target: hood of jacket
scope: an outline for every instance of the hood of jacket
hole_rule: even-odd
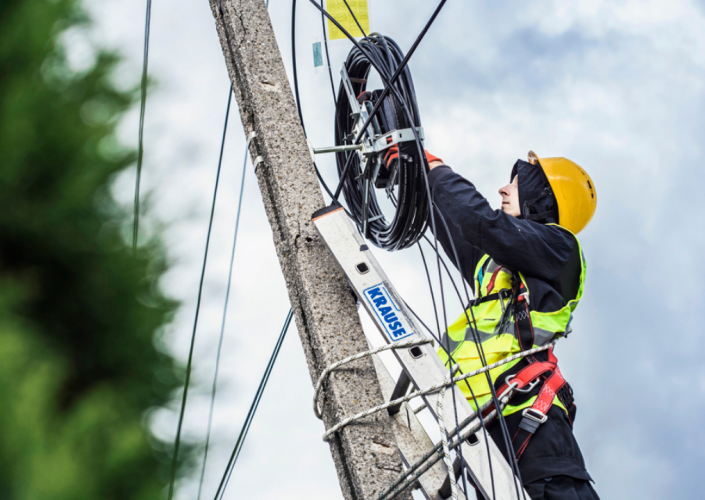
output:
[[[556,199],[549,183],[540,165],[531,163],[521,160],[517,160],[512,170],[510,182],[518,175],[518,189],[521,214],[519,218],[531,220],[544,224],[549,223],[558,223],[558,209]]]

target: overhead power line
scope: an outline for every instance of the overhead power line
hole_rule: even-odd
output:
[[[400,55],[392,67],[383,71],[384,58],[376,57],[368,50],[363,50],[362,46],[369,39],[347,1],[344,2],[365,39],[359,43],[331,16],[324,10],[322,0],[317,4],[314,0],[310,0],[313,5],[321,11],[325,43],[334,104],[336,100],[325,32],[325,19],[326,17],[346,35],[360,52],[359,56],[369,62],[379,73],[384,83],[384,89],[374,106],[366,123],[360,129],[364,131],[371,122],[386,97],[393,97],[400,102],[401,108],[414,134],[416,147],[422,166],[425,167],[425,156],[422,143],[411,115],[416,107],[415,101],[404,101],[395,83],[408,73],[407,65],[411,57],[433,23],[446,1],[441,0],[431,17],[403,60]],[[193,354],[203,290],[204,279],[224,150],[230,108],[233,94],[231,85],[228,101],[215,185],[199,286],[196,310],[187,363],[185,382],[175,442],[168,499],[172,499],[174,494],[179,448],[192,367]],[[216,493],[215,500],[222,499],[246,438],[253,419],[291,322],[293,314],[290,310],[254,398]],[[226,316],[232,280],[232,274],[242,202],[248,150],[246,149],[231,258],[230,266],[212,388],[204,457],[199,486],[198,498],[200,499],[205,472],[211,433],[212,421],[221,351],[224,335]],[[138,159],[135,192],[135,216],[133,232],[133,248],[136,252],[139,227],[139,194],[143,155],[143,135],[147,88],[147,68],[151,11],[151,0],[148,0],[146,20],[139,133]],[[441,268],[442,259],[440,255],[436,238],[437,230],[434,217],[429,217],[434,233],[434,242],[431,246],[436,255],[443,321],[446,331],[448,326]],[[296,0],[292,1],[292,56],[294,67],[294,82],[296,101],[300,120],[303,127],[303,116],[299,96],[296,66],[295,25],[295,12]],[[340,181],[335,194],[330,191],[317,168],[316,173],[320,182],[331,198],[336,201],[346,182],[351,182],[347,175],[350,166],[349,161],[339,166]],[[512,467],[515,472],[515,482],[519,472],[505,424],[499,411],[499,419],[508,453],[513,459]],[[425,201],[433,207],[426,169],[422,168],[424,174],[418,178],[425,183]],[[426,266],[427,277],[429,281],[439,337],[441,328],[429,273]],[[486,372],[495,407],[500,408],[495,391],[492,385],[488,372]],[[481,343],[479,349],[483,365],[487,366]],[[461,433],[456,409],[456,434]],[[457,252],[451,239],[454,260],[458,260]],[[363,131],[355,138],[354,143],[358,143],[362,136]],[[468,317],[468,323],[473,329],[475,336],[474,323]],[[419,236],[421,237],[426,227],[425,222]],[[454,287],[459,296],[459,291],[451,277]],[[349,193],[346,191],[346,200],[349,204]],[[453,391],[453,405],[456,406],[455,395]],[[424,197],[416,197],[417,204]],[[448,363],[452,378],[452,364]],[[462,452],[458,447],[458,453],[462,460]],[[467,286],[463,283],[468,300]],[[492,465],[490,461],[490,474]],[[410,81],[410,76],[406,77]]]
[[[233,92],[231,84],[229,91],[229,95],[224,124],[219,158],[209,222],[198,292],[194,322],[191,338],[183,393],[175,441],[170,483],[169,488],[168,499],[171,500],[173,496],[177,470],[179,449],[189,386],[195,341],[198,323],[206,267],[217,196],[228,122]]]
[[[210,406],[208,419],[207,434],[205,444],[204,456],[199,484],[198,496],[198,500],[200,500],[201,496],[209,448],[213,415],[220,361],[225,329],[227,312],[231,288],[235,251],[237,242],[242,205],[247,167],[247,162],[251,137],[246,144],[242,172],[235,227],[230,262],[226,292],[223,310],[219,340],[217,351],[214,375],[212,386]]]
[[[354,140],[354,144],[358,143],[365,131],[376,115],[377,111],[382,105],[386,97],[390,94],[401,104],[402,109],[411,122],[410,111],[401,98],[394,84],[397,79],[404,71],[411,57],[437,17],[447,0],[441,0],[402,62],[398,66],[391,79],[381,70],[379,61],[376,63],[354,38],[345,29],[341,24],[313,0],[309,1],[336,26],[353,44],[360,52],[362,56],[367,58],[382,79],[384,86],[383,91],[377,100],[366,121],[362,126],[358,135]],[[503,416],[500,411],[499,422],[508,456],[513,457],[510,461],[514,474],[515,487],[518,495],[522,485],[517,482],[519,471],[510,437]],[[437,231],[434,217],[430,217],[430,221],[434,235],[434,243],[432,247],[436,254],[442,306],[444,318],[444,325],[447,329],[447,321],[445,313],[445,302],[441,270],[440,255],[438,248]],[[342,170],[339,163],[340,181],[334,197],[337,197],[345,183],[350,181],[347,174],[351,164],[350,159],[357,155],[353,154],[348,156],[348,160]],[[492,399],[495,405],[499,407],[498,400],[489,373],[486,373],[491,392]],[[424,167],[423,174],[427,198],[432,202],[429,183],[426,169]],[[423,148],[416,130],[412,128],[420,157],[424,157]],[[478,341],[480,358],[485,367],[487,363],[483,347]],[[467,318],[468,322],[476,339],[479,339],[474,323]],[[451,237],[452,252],[457,263],[457,251]],[[348,10],[354,15],[348,4]],[[467,289],[463,283],[467,295]],[[367,40],[366,36],[363,41]]]
[[[145,113],[146,107],[148,75],[148,63],[152,0],[147,0],[146,6],[145,27],[143,55],[143,64],[141,82],[141,97],[138,140],[138,153],[135,186],[133,234],[133,252],[136,252],[138,240],[140,205],[140,187],[142,167],[144,152],[143,142]]]
[[[273,351],[248,412],[218,488],[214,497],[214,500],[222,499],[238,458],[248,434],[250,426],[254,417],[261,399],[270,377],[271,373],[280,351],[287,332],[293,317],[293,311],[290,309],[283,326],[280,334]]]

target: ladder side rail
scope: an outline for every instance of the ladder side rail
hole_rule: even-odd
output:
[[[434,444],[408,403],[404,403],[399,406],[399,411],[392,416],[392,428],[403,463],[407,467],[421,459],[424,454],[433,448]],[[440,491],[448,475],[442,461],[438,461],[418,479],[419,489],[427,500],[443,500]],[[379,355],[373,355],[373,360],[384,398],[391,401],[395,383],[383,362],[379,359]],[[462,491],[458,491],[458,500],[467,500]]]
[[[342,208],[329,207],[314,213],[314,226],[343,271],[362,304],[373,320],[387,344],[401,340],[422,339],[421,330],[365,242],[357,227]],[[491,477],[494,476],[494,489],[497,500],[509,500],[517,498],[513,472],[492,438],[486,440],[483,433],[477,432],[477,443],[471,445],[466,442],[462,444],[462,454],[469,473],[480,493],[489,499],[493,490]],[[395,349],[393,353],[415,386],[421,389],[444,384],[449,371],[437,354],[433,345],[427,344],[405,349]],[[474,414],[473,410],[457,386],[453,386],[459,421]],[[453,395],[449,388],[442,399],[443,417],[446,422],[455,422]],[[439,393],[432,393],[422,396],[427,406],[437,420],[436,411]],[[488,447],[492,463],[492,475],[490,471],[487,451]],[[395,316],[382,315],[389,307]]]

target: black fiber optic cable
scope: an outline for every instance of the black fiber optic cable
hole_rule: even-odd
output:
[[[511,457],[510,462],[510,466],[515,473],[514,480],[517,496],[520,496],[519,491],[521,487],[521,478],[511,439],[503,415],[499,412],[500,414],[498,418],[505,446],[507,450],[507,455]],[[474,313],[471,309],[472,323],[465,310],[464,311],[477,345],[480,356],[483,366],[487,366],[486,358],[474,321]],[[436,234],[435,218],[431,218],[431,224],[434,236],[434,243],[433,247],[438,260],[438,265],[439,279],[441,282],[441,294],[442,292],[442,279],[440,265],[440,256]],[[412,48],[413,50],[417,47],[420,40],[425,34],[433,20],[440,10],[445,0],[442,0],[431,19],[417,39]],[[486,371],[485,375],[487,379],[493,401],[496,407],[499,407],[496,391],[492,383],[490,374]],[[433,205],[427,174],[429,170],[423,169],[422,172],[424,176],[425,184],[427,195]],[[449,239],[456,262],[458,262],[457,250],[455,246],[455,242],[450,237]],[[395,95],[394,88],[387,85],[384,90],[386,91],[391,90],[392,95]],[[422,147],[416,136],[417,148],[422,151]],[[469,302],[469,296],[464,280],[463,285]],[[449,231],[444,220],[442,220],[446,231]],[[442,305],[445,312],[445,304],[442,296]],[[371,115],[369,121],[373,118],[374,109]],[[409,54],[404,60],[408,62]],[[522,495],[525,499],[525,492],[522,491]],[[375,108],[381,103],[379,101]],[[518,478],[519,484],[516,483]]]
[[[391,78],[387,78],[371,58],[368,58],[369,62],[377,71],[383,81],[385,87],[383,92],[370,114],[361,131],[352,143],[358,143],[366,127],[370,124],[383,101],[383,98],[390,94],[400,102],[403,113],[411,120],[409,109],[405,106],[395,87],[389,83],[394,82],[406,67],[409,59],[428,30],[443,6],[447,0],[441,0],[432,16]],[[500,415],[499,420],[508,455],[512,457],[512,469],[518,472],[518,467],[511,442],[508,436],[508,431],[502,415]],[[313,0],[309,1],[342,31],[360,52],[364,54],[362,47],[343,27]],[[426,162],[423,152],[423,148],[415,128],[412,128],[419,156]],[[435,217],[430,217],[434,235],[434,250],[439,260],[440,258],[436,236]],[[427,199],[431,199],[430,187],[428,183],[427,168],[422,169]],[[488,380],[493,401],[498,407],[497,395],[488,373]],[[483,366],[487,366],[483,346],[478,343],[479,351]],[[475,325],[467,319],[476,341],[479,339]],[[346,175],[349,165],[348,161],[340,181],[342,185],[346,180]],[[451,245],[457,261],[457,251],[451,238]],[[514,480],[518,495],[517,475]],[[441,271],[439,262],[438,264],[439,280]],[[471,315],[475,315],[471,310]]]
[[[194,349],[202,296],[204,280],[214,216],[222,163],[230,109],[232,100],[233,88],[230,84],[228,101],[224,123],[221,145],[211,209],[202,267],[197,298],[196,309],[189,351],[181,405],[174,446],[171,475],[168,493],[168,500],[173,498],[176,476],[181,435],[184,418],[191,373]]]
[[[443,305],[443,315],[446,331],[448,328],[448,322],[446,314],[445,301],[443,294],[443,285],[442,276],[440,272],[440,261],[439,263],[439,277],[441,289],[441,298]],[[460,432],[458,418],[458,410],[455,391],[451,391],[453,398],[453,405],[455,420],[456,432],[459,436]],[[356,23],[362,34],[367,37],[355,14],[346,0],[342,0],[346,3],[345,4]],[[414,93],[413,87],[413,83],[411,83],[411,75],[409,71],[408,66],[404,68],[404,73],[400,73],[401,67],[396,73],[405,74],[405,76],[408,76],[408,80],[411,84],[411,90],[410,94],[415,98],[415,92]],[[487,449],[490,468],[490,474],[492,478],[492,484],[493,498],[494,496],[494,475],[492,471],[492,463],[489,451],[489,445]],[[467,495],[468,489],[467,484],[465,478],[465,474],[462,473],[463,489]],[[477,400],[473,391],[468,382],[466,380],[466,384],[467,384],[476,406],[479,408],[477,404]],[[462,462],[463,460],[463,456],[462,447],[459,447],[457,451],[459,457]],[[392,195],[392,199],[394,203],[396,209],[398,206],[398,202],[396,198]],[[485,428],[484,421],[482,421],[482,427],[485,434],[485,439],[487,439],[487,432]],[[346,165],[344,168],[343,172],[347,171],[349,158],[345,161]],[[449,375],[452,380],[453,376],[451,365],[449,365],[450,375]],[[425,162],[419,161],[421,168],[425,168]],[[418,116],[418,106],[413,106],[417,114]],[[403,128],[396,123],[395,129]],[[341,176],[341,183],[345,175],[346,174],[342,173]],[[449,358],[451,358],[450,348],[448,348]],[[342,93],[343,89],[343,86],[341,82],[341,88],[340,92]],[[394,80],[390,78],[390,83],[393,84]],[[440,255],[436,252],[438,259],[440,259]],[[429,24],[424,31],[424,35],[428,28]],[[438,318],[436,314],[436,323],[438,323]],[[398,160],[398,162],[401,162],[401,156]],[[457,289],[454,282],[453,287]],[[431,284],[429,278],[429,287]],[[423,250],[421,254],[423,258]],[[426,264],[424,258],[424,266]],[[447,266],[445,271],[448,271]],[[419,244],[419,251],[421,247]],[[336,125],[338,122],[336,119]],[[415,99],[413,103],[415,104]],[[426,267],[426,268],[428,272],[428,268]],[[447,274],[450,276],[450,273]],[[390,59],[390,61],[394,59]],[[408,61],[408,57],[406,60]],[[340,166],[340,160],[339,163]]]
[[[247,161],[249,153],[248,149],[246,148],[243,162],[240,189],[234,234],[233,239],[226,292],[223,309],[222,319],[213,380],[211,392],[211,397],[204,453],[204,457],[200,476],[197,500],[200,500],[207,462],[215,400],[221,354],[224,337],[227,313],[231,288],[236,245],[237,243],[244,191],[247,166]]]
[[[433,340],[437,340],[438,344],[446,353],[449,359],[450,380],[453,376],[452,367],[455,363],[452,352],[449,345],[444,345],[440,333],[440,328],[438,314],[429,270],[423,250],[419,241],[418,247],[422,260],[428,283],[432,301],[436,322],[438,326],[439,338]],[[488,458],[490,477],[492,486],[493,500],[495,497],[494,473],[489,445],[489,440],[484,419],[479,418],[486,444]],[[480,408],[474,392],[467,379],[464,382],[468,388],[475,404],[475,408]],[[457,405],[455,397],[453,390],[453,403],[455,412],[457,434],[459,435],[459,427],[457,415]],[[436,253],[439,258],[439,262],[443,262],[444,267],[454,288],[457,289],[448,269],[438,253]],[[459,445],[458,450],[459,457],[463,460],[462,451],[462,447]],[[467,487],[464,474],[462,475],[464,486],[467,495]],[[444,297],[442,297],[444,314],[445,316],[445,308]],[[422,322],[423,326],[428,330],[428,327]],[[411,312],[418,318],[415,312]],[[424,236],[425,239],[430,243],[430,241]],[[447,330],[447,320],[446,322],[446,332]]]
[[[291,37],[292,45],[292,60],[295,98],[301,125],[305,136],[307,136],[302,113],[298,85],[298,79],[296,59],[296,31],[295,27],[296,11],[296,0],[293,0],[292,5]],[[337,197],[332,192],[327,185],[319,171],[318,167],[314,161],[314,168],[319,181],[332,200],[337,201]],[[327,42],[326,45],[326,54],[328,54],[327,47]],[[331,75],[331,86],[332,84],[332,73]]]
[[[498,419],[505,444],[508,457],[508,461],[514,473],[514,480],[517,496],[521,496],[526,500],[526,495],[522,485],[521,476],[512,441],[507,428],[503,413],[498,409],[500,408],[495,388],[488,369],[485,374],[495,408],[497,408]],[[487,366],[486,356],[477,329],[473,309],[469,306],[470,313],[469,317],[467,313],[467,309],[463,309],[468,324],[475,340],[483,367]],[[448,236],[451,246],[453,254],[452,258],[455,260],[457,269],[461,266],[456,247],[446,222],[441,214],[440,219]],[[469,304],[470,298],[465,281],[463,279],[462,283]],[[517,486],[517,480],[520,482]]]
[[[359,45],[334,19],[333,21],[346,35],[353,42],[355,46],[348,57],[346,67],[348,74],[358,82],[359,88],[353,87],[355,93],[359,95],[359,91],[365,91],[365,85],[360,82],[366,81],[371,65],[376,69],[385,84],[385,89],[380,100],[376,103],[367,120],[368,124],[375,116],[375,111],[381,106],[382,98],[386,93],[391,91],[390,102],[389,106],[393,108],[395,103],[392,99],[396,97],[400,102],[398,103],[407,119],[407,124],[411,123],[411,129],[414,135],[417,148],[418,157],[410,162],[411,166],[421,167],[416,169],[421,171],[425,185],[426,198],[422,196],[412,200],[411,204],[413,208],[429,209],[423,201],[427,201],[431,199],[427,176],[427,163],[423,149],[416,130],[421,125],[412,120],[409,108],[413,110],[418,118],[418,107],[415,100],[415,93],[409,70],[406,64],[423,37],[446,1],[442,0],[431,19],[426,25],[412,47],[412,51],[405,57],[398,59],[399,64],[394,72],[390,77],[384,73],[385,62],[391,63],[396,62],[394,56],[402,52],[391,39],[375,35],[365,38]],[[344,184],[348,187],[353,181],[345,177],[352,164],[354,173],[357,165],[358,177],[362,172],[360,166],[359,156],[355,153],[344,153],[337,153],[340,182],[336,195],[340,190],[340,186]],[[405,248],[416,242],[426,229],[428,220],[427,211],[423,220],[423,227],[418,234],[411,234],[415,238],[405,245],[403,239],[407,235],[403,233],[396,241],[381,241],[373,236],[374,227],[370,232],[369,239],[376,245],[389,250]],[[344,125],[352,120],[345,120],[351,111],[348,101],[340,99],[344,90],[343,84],[341,81],[336,117],[336,144],[343,144],[339,132],[338,126],[342,117]],[[365,193],[360,193],[364,188],[365,184],[355,177],[359,184],[356,189],[350,189],[346,194],[346,199],[351,211],[360,224],[364,209],[359,205],[353,205],[355,200],[351,200],[350,194],[359,194],[357,202],[361,203]],[[363,46],[367,40],[379,39],[382,43],[378,44],[386,50],[387,60],[374,60],[371,56],[375,52],[365,53]],[[363,65],[363,78],[352,74],[349,68],[350,59],[355,55],[364,56],[364,62],[370,61],[365,68]],[[374,197],[374,192],[369,192],[369,203],[367,215],[374,217],[371,222],[384,223],[380,221],[383,217]],[[409,169],[402,166],[402,156],[399,160],[399,196],[402,201],[405,197],[404,187],[408,186],[404,181],[409,178]],[[406,78],[400,78],[402,87],[405,82],[410,86],[407,95],[414,99],[405,103],[399,95],[400,93],[394,86],[397,82],[396,78],[403,74]],[[387,233],[394,233],[395,222],[403,218],[405,214],[400,214],[399,204],[396,202],[396,210],[394,219],[390,225],[385,228]],[[458,425],[457,407],[455,399],[455,395],[453,391],[453,400],[456,423],[456,430]],[[404,120],[397,115],[397,121],[395,129],[408,128],[400,124]],[[349,125],[346,135],[342,137],[343,141],[353,133]],[[398,52],[394,55],[389,49],[390,42]],[[439,261],[439,278],[442,288],[442,278]],[[445,320],[445,302],[442,296],[444,318]],[[431,221],[433,226],[435,240],[435,221]],[[449,364],[450,378],[453,376],[451,367]],[[436,242],[436,250],[437,258],[440,259]],[[462,450],[458,450],[459,455],[462,461]],[[356,143],[363,132],[361,131],[355,141]],[[409,230],[411,225],[406,225],[405,230]],[[465,478],[463,474],[463,482],[466,490]],[[423,189],[419,189],[418,193],[423,194]],[[356,49],[360,50],[358,54],[354,54]],[[354,16],[348,5],[349,12]],[[494,490],[494,480],[492,479],[493,488]],[[347,104],[346,109],[341,110]],[[402,202],[402,210],[405,208]]]
[[[138,239],[140,203],[140,187],[144,148],[143,140],[144,136],[144,125],[146,106],[148,79],[148,63],[152,0],[147,0],[146,6],[145,25],[144,43],[143,50],[143,64],[141,80],[141,87],[140,110],[138,138],[138,153],[135,184],[134,209],[133,236],[133,253],[136,252]]]
[[[405,105],[395,87],[389,83],[390,79],[386,78],[385,75],[372,58],[368,58],[370,65],[375,68],[383,81],[385,88],[380,100],[376,103],[364,127],[371,122],[375,115],[375,113],[383,101],[381,100],[383,96],[390,92],[398,100],[403,113],[407,116],[407,120],[411,121],[411,115],[409,110]],[[442,0],[431,18],[415,41],[410,51],[395,72],[391,79],[393,82],[406,69],[406,65],[411,55],[427,32],[430,26],[440,11],[446,0]],[[430,188],[428,182],[426,161],[422,145],[417,132],[415,128],[411,128],[414,136],[418,154],[420,158],[423,158],[425,168],[420,169],[422,173],[425,186],[426,199],[431,200]],[[322,9],[321,10],[348,38],[363,55],[364,53],[362,46],[333,18]],[[436,235],[435,219],[431,217],[431,225],[433,226],[434,240],[435,243],[434,248],[438,260],[440,260]],[[347,162],[341,175],[341,184],[346,181],[345,175],[351,162]],[[490,386],[495,402],[497,398],[493,387]],[[355,139],[355,144],[359,140],[363,132],[361,131]],[[439,279],[442,279],[441,274],[440,263],[438,263]],[[508,451],[511,444],[505,437],[505,445],[508,445]],[[499,425],[506,426],[502,418]],[[320,8],[313,0],[310,1],[319,9]],[[443,306],[445,310],[445,304]]]
[[[231,475],[248,434],[250,427],[267,384],[293,317],[293,312],[290,308],[278,339],[257,390],[229,460],[213,500],[222,499]]]
[[[343,0],[344,3],[360,31],[363,37],[368,37],[358,20],[349,4],[347,0]]]
[[[492,487],[492,499],[496,498],[494,479],[494,474],[489,443],[490,436],[488,435],[484,419],[480,418],[480,422],[486,444],[489,468]],[[438,315],[429,270],[423,250],[419,242],[418,246],[424,267],[431,295],[436,321],[437,325],[439,322]],[[434,340],[437,340],[439,346],[447,353],[449,360],[449,368],[456,364],[449,346],[443,345],[442,337],[436,339],[434,335]],[[463,380],[468,388],[476,408],[480,407],[473,390],[467,378]],[[458,292],[456,285],[443,259],[439,259],[443,264],[446,271],[454,288]],[[411,313],[418,318],[418,316],[412,309]],[[422,322],[423,327],[430,331],[428,327]],[[426,241],[431,244],[427,237]]]
[[[443,285],[442,272],[440,262],[440,255],[436,246],[436,251],[438,270],[439,287],[443,306],[442,309],[445,331],[448,332],[448,323],[445,302],[445,293]],[[456,428],[457,435],[460,436],[459,421],[457,409],[456,394],[455,390],[451,390]],[[454,375],[453,364],[449,361],[449,380],[452,380]],[[462,463],[464,460],[462,452],[462,446],[458,446],[457,452]],[[448,334],[447,341],[446,352],[451,353],[450,342],[450,337]],[[467,485],[465,481],[465,475],[461,474],[466,495],[467,493]],[[480,409],[474,394],[471,388],[471,392],[477,408]],[[494,479],[492,473],[492,477],[493,499],[494,497]],[[489,445],[488,448],[488,458],[489,456]],[[434,208],[432,204],[432,209]]]
[[[390,92],[394,95],[395,91],[392,85],[406,67],[411,57],[435,20],[447,0],[441,0],[434,12],[414,42],[401,63],[397,68],[390,80],[384,81],[385,87],[381,96],[371,112],[369,117],[361,128],[361,131],[352,143],[358,143],[364,131],[370,124],[377,112],[384,99]],[[333,17],[320,6],[315,4],[315,0],[310,0],[329,20],[339,28],[354,45],[359,47],[356,41]]]

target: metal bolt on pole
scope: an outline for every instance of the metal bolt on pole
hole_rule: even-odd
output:
[[[229,75],[232,81],[246,137],[254,131],[258,136],[249,144],[252,158],[263,157],[256,173],[288,292],[313,383],[327,366],[348,356],[368,349],[352,293],[341,272],[311,223],[311,215],[325,205],[268,13],[263,0],[210,0]],[[389,415],[381,411],[358,424],[346,426],[329,442],[345,499],[369,499],[382,492],[403,470]],[[331,374],[326,390],[324,424],[328,429],[344,418],[382,403],[383,397],[372,361],[368,358],[351,363],[348,368]],[[409,500],[411,496],[407,493],[399,497]]]

